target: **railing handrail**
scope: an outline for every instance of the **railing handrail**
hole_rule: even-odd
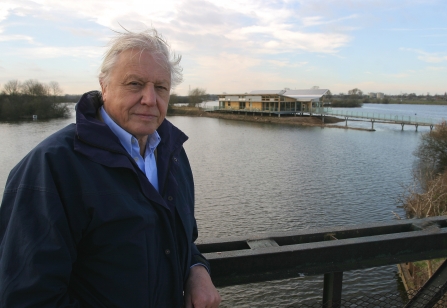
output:
[[[296,277],[302,275],[319,275],[332,272],[340,272],[435,258],[447,257],[447,217],[432,217],[423,219],[402,220],[390,222],[344,227],[337,227],[289,232],[258,234],[251,236],[236,237],[225,239],[209,239],[197,241],[197,245],[199,249],[209,261],[211,265],[213,282],[218,286],[225,286]]]

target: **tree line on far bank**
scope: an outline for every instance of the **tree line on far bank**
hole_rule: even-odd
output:
[[[435,94],[431,96],[428,92],[426,95],[417,95],[414,93],[403,93],[399,95],[384,95],[382,92],[381,96],[377,93],[364,94],[362,90],[355,88],[348,91],[348,94],[340,93],[335,95],[328,91],[322,98],[323,103],[332,107],[360,107],[364,104],[374,103],[375,104],[409,104],[413,103],[426,104],[447,104],[447,92],[442,95]]]
[[[341,93],[337,95],[333,95],[329,90],[322,98],[323,103],[328,103],[332,107],[362,107],[363,104],[372,103],[377,103],[386,104],[390,103],[389,98],[383,97],[385,98],[372,98],[363,94],[363,91],[357,88],[348,91],[348,94]]]
[[[205,101],[209,101],[216,100],[218,99],[217,95],[208,94],[206,93],[206,89],[200,88],[195,88],[189,91],[189,95],[185,96],[181,96],[176,94],[177,93],[171,93],[170,97],[169,106],[180,105],[192,107],[198,107],[198,105]]]
[[[66,100],[66,96],[62,96],[63,92],[58,83],[54,81],[47,83],[49,84],[42,83],[34,79],[30,79],[23,82],[16,80],[11,80],[6,83],[0,93],[0,120],[14,120],[27,119],[32,118],[34,114],[40,119],[45,119],[63,117],[68,116],[69,112],[67,105],[59,104]]]

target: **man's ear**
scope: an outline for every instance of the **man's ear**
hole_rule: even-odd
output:
[[[103,81],[101,82],[100,83],[102,95],[102,98],[103,102],[106,102],[107,96],[107,86]]]

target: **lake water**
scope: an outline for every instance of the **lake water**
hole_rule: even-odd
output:
[[[200,238],[236,236],[262,232],[284,231],[395,220],[395,214],[405,217],[403,210],[397,207],[396,199],[403,191],[402,185],[411,183],[411,170],[415,159],[412,153],[417,147],[421,135],[430,129],[420,127],[417,133],[413,127],[407,125],[402,132],[400,125],[375,124],[376,132],[314,127],[296,127],[263,123],[240,122],[214,118],[173,116],[168,118],[190,137],[185,146],[193,169],[196,187],[196,216],[199,228]],[[305,303],[321,302],[323,277],[301,277],[295,279],[228,287],[219,289],[223,297],[222,307],[258,307],[299,306]],[[75,120],[73,116],[67,119],[13,123],[0,123],[0,136],[2,143],[0,150],[0,195],[2,195],[9,170],[31,149],[45,137]],[[344,274],[343,297],[378,295],[400,291],[396,265],[366,270],[348,272]],[[447,106],[371,105],[367,108],[396,108],[403,112],[431,114],[440,120],[447,117]]]

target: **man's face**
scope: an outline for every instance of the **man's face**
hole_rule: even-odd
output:
[[[158,128],[165,118],[169,101],[171,80],[169,71],[162,67],[154,57],[148,51],[132,50],[127,50],[119,54],[117,61],[109,76],[108,83],[101,85],[105,110],[112,119],[122,128],[134,136],[139,140],[144,140],[148,135],[153,133]]]

